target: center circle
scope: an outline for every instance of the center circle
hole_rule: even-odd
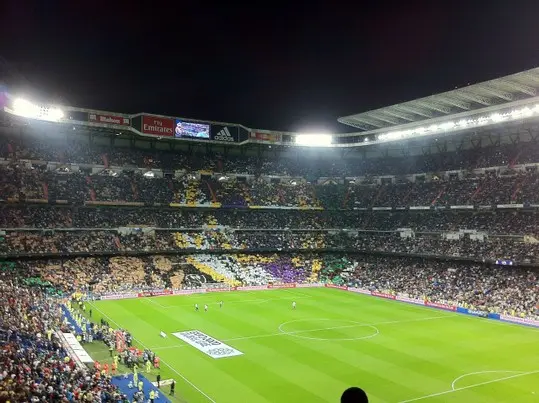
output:
[[[378,328],[372,325],[364,324],[360,322],[350,320],[332,319],[315,318],[311,319],[297,319],[281,323],[278,327],[279,332],[283,334],[303,339],[325,341],[348,341],[369,339],[375,337],[380,333]],[[370,328],[373,332],[367,335],[349,338],[350,337],[332,337],[328,338],[318,337],[313,337],[313,333],[331,330],[346,329],[349,328]],[[291,330],[286,330],[287,325],[294,323],[306,323],[314,322],[320,322],[320,326],[315,326],[311,329]],[[341,325],[335,326],[330,325],[326,326],[323,325],[324,322],[333,322],[342,323]]]

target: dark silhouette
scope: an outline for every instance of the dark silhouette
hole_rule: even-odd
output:
[[[344,391],[344,392],[341,397],[341,403],[368,403],[368,399],[367,395],[361,388],[357,387],[351,387]]]

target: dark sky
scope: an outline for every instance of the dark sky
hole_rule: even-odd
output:
[[[181,1],[110,2],[0,0],[0,56],[18,66],[40,92],[64,100],[71,105],[123,112],[149,112],[194,118],[242,123],[250,127],[285,130],[325,129],[343,131],[347,129],[336,122],[338,116],[365,111],[539,66],[539,3],[535,1],[470,0],[464,1],[376,1],[358,0],[346,2],[298,1],[277,2]]]

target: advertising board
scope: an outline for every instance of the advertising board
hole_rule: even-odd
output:
[[[111,115],[105,115],[101,114],[89,113],[88,116],[88,121],[91,122],[97,123],[110,124],[124,126],[130,126],[130,118]]]
[[[377,297],[382,298],[395,300],[396,299],[395,295],[390,294],[386,293],[378,292],[373,291],[372,293],[371,291],[371,295]]]
[[[371,295],[371,291],[365,289],[354,287],[348,287],[348,291],[362,294],[367,295]]]
[[[420,299],[412,298],[404,296],[397,296],[395,299],[399,301],[410,303],[418,305],[424,305],[424,300]]]
[[[139,295],[136,293],[116,293],[112,294],[109,294],[103,295],[99,298],[102,300],[111,300],[126,299],[135,298]]]
[[[515,317],[507,315],[500,315],[500,320],[514,323],[526,325],[531,326],[539,327],[539,320],[536,320],[524,318]]]
[[[436,308],[441,309],[452,311],[456,311],[457,309],[457,307],[441,303],[439,303],[428,301],[424,301],[424,305]]]
[[[142,292],[138,293],[138,297],[151,297],[160,296],[173,295],[173,291],[171,290],[154,290],[156,291],[152,291]]]
[[[297,284],[293,283],[284,283],[282,284],[270,284],[266,287],[269,289],[280,289],[295,288]]]
[[[142,121],[141,133],[157,136],[170,137],[174,136],[174,121],[173,119],[150,115],[143,115]]]
[[[173,291],[173,295],[188,295],[204,293],[206,292],[206,289],[187,289],[183,290],[177,290]]]
[[[275,133],[255,132],[251,132],[250,137],[252,139],[261,141],[274,142],[279,142],[281,141],[281,137],[280,135]]]
[[[348,287],[346,286],[342,286],[331,284],[325,284],[325,287],[328,288],[334,288],[344,290],[348,290]]]
[[[308,283],[304,284],[300,283],[297,283],[296,286],[296,288],[313,288],[324,287],[324,284],[320,283]]]
[[[238,141],[238,127],[233,127],[218,125],[211,125],[211,139],[215,141],[228,142],[232,143]]]
[[[208,288],[207,287],[206,292],[218,292],[235,291],[236,289],[236,287],[225,287],[221,288]]]
[[[268,289],[268,286],[266,285],[261,285],[259,286],[245,286],[237,287],[236,289],[239,291],[251,291],[260,290],[264,290]]]

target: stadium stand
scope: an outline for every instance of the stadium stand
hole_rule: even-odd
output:
[[[225,147],[167,147],[154,140],[147,146],[139,146],[136,138],[126,142],[122,133],[109,132],[90,135],[52,135],[50,126],[29,128],[4,121],[0,131],[0,292],[11,297],[0,300],[1,367],[6,369],[0,375],[0,401],[70,401],[122,401],[126,386],[130,399],[135,393],[127,378],[114,378],[74,361],[54,330],[71,331],[87,339],[103,340],[112,349],[116,335],[108,323],[95,324],[68,304],[78,302],[76,295],[90,299],[112,296],[150,296],[202,289],[273,286],[294,283],[348,287],[525,319],[539,320],[539,226],[537,218],[539,203],[539,147],[536,137],[525,143],[492,141],[488,146],[413,155],[384,155],[380,158],[341,157],[313,159],[284,151],[232,152]],[[126,367],[132,368],[134,357],[125,352]],[[37,356],[43,364],[35,367],[32,360]],[[123,338],[132,338],[126,329],[122,330]]]

